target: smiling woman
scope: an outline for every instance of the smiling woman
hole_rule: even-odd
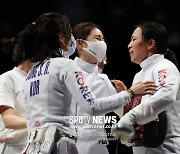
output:
[[[115,98],[114,95],[118,94],[118,92],[122,94],[126,91],[132,98],[132,93],[128,92],[126,88],[122,89],[117,92],[113,86],[107,75],[98,72],[98,64],[105,58],[107,46],[105,42],[104,35],[102,30],[99,26],[92,22],[82,22],[78,24],[73,28],[73,34],[77,42],[77,46],[76,50],[78,55],[74,60],[76,66],[78,66],[81,70],[80,76],[81,82],[77,83],[81,85],[81,92],[85,98],[85,99],[89,99],[90,93],[92,97],[94,94],[98,100],[106,97],[105,102],[97,103],[93,101],[87,103],[93,108],[93,112],[87,112],[86,108],[78,101],[76,97],[72,96],[71,107],[71,112],[74,116],[78,116],[91,117],[92,120],[88,123],[87,122],[83,123],[76,123],[75,126],[78,126],[77,132],[78,136],[78,139],[76,144],[79,152],[79,154],[98,154],[102,153],[105,154],[109,154],[108,148],[106,147],[109,143],[104,127],[105,123],[109,124],[110,122],[113,123],[117,122],[116,116],[105,116],[106,113],[113,111],[119,107],[123,107],[121,106],[125,103],[121,104],[124,100],[119,100],[120,105],[116,106],[114,103]],[[137,92],[136,86],[143,89],[140,85],[137,84],[132,86],[133,90]],[[103,135],[94,135],[96,134],[105,134]],[[120,83],[117,79],[116,82]],[[97,120],[94,119],[97,117]],[[91,93],[88,92],[91,91]],[[110,98],[111,96],[112,100]]]
[[[158,90],[152,96],[146,95],[139,98],[139,102],[137,106],[136,105],[120,119],[119,124],[118,122],[117,132],[119,132],[120,140],[124,133],[128,136],[127,132],[132,133],[133,134],[130,139],[122,142],[128,146],[133,146],[133,154],[142,154],[146,153],[151,154],[160,154],[165,153],[172,154],[176,153],[177,154],[180,152],[180,129],[179,124],[180,114],[179,116],[180,108],[180,74],[178,68],[177,70],[178,65],[177,60],[173,52],[167,48],[168,44],[168,33],[165,27],[157,22],[149,21],[143,21],[135,27],[135,29],[132,35],[131,40],[128,46],[132,62],[141,65],[139,66],[143,69],[137,73],[134,77],[133,84],[139,82],[143,82],[146,80],[153,80],[158,86]],[[141,133],[141,131],[138,132],[137,124],[140,125],[144,125],[145,129]],[[149,141],[144,144],[138,144],[140,138]],[[146,132],[152,133],[152,135],[146,134],[144,139],[142,135],[144,131]],[[124,129],[126,132],[123,132]]]

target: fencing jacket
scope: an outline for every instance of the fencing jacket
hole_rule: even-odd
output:
[[[77,130],[78,139],[77,143],[77,147],[79,152],[79,154],[92,154],[90,153],[97,154],[101,153],[105,154],[109,153],[106,146],[108,143],[106,133],[104,127],[105,127],[105,123],[109,123],[113,121],[116,124],[117,120],[115,116],[114,117],[110,116],[106,116],[105,120],[105,115],[106,111],[102,111],[94,112],[91,114],[87,113],[81,105],[73,98],[72,97],[71,110],[72,114],[70,114],[75,116],[73,117],[77,117],[73,124],[74,124]],[[97,66],[96,64],[91,64],[77,57],[76,57],[74,61],[81,69],[84,75],[84,79],[86,83],[94,94],[95,94],[97,98],[100,98],[110,96],[116,93],[117,93],[107,75],[98,73]]]
[[[57,125],[61,131],[68,133],[74,132],[70,129],[68,121],[68,117],[70,113],[69,111],[71,102],[72,95],[76,100],[84,109],[87,113],[91,114],[98,111],[107,111],[111,109],[116,108],[130,101],[130,95],[125,91],[116,94],[112,96],[101,98],[96,98],[84,80],[84,75],[80,68],[75,64],[73,60],[69,59],[61,58],[51,58],[46,60],[42,63],[38,63],[32,67],[27,76],[24,88],[24,90],[26,97],[26,109],[27,125],[28,131],[35,127],[41,127],[46,124],[50,124]]]
[[[142,99],[141,104],[134,109],[136,116],[136,122],[139,124],[144,124],[152,120],[161,112],[165,110],[167,111],[168,124],[168,128],[167,133],[165,140],[161,146],[157,148],[153,148],[135,147],[133,148],[134,154],[159,154],[164,153],[162,154],[180,153],[180,121],[179,123],[180,115],[180,75],[178,70],[174,64],[168,60],[164,58],[164,56],[159,54],[155,54],[147,59],[140,63],[142,70],[134,76],[133,84],[140,81],[144,81],[153,80],[158,86],[158,91],[154,95],[150,96],[143,96]]]

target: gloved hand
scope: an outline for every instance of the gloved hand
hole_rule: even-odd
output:
[[[112,130],[111,130],[114,137],[114,138],[119,139],[120,139],[122,144],[124,144],[129,147],[130,146],[132,146],[136,143],[132,142],[136,135],[135,136],[135,132],[134,125],[135,117],[133,113],[134,112],[129,112],[127,113],[121,118],[119,122],[112,127]]]
[[[153,120],[157,119],[157,116],[154,111],[150,103],[148,103],[148,99],[144,102],[140,104],[132,109],[122,117],[118,123],[113,127],[112,128],[112,133],[113,133],[115,138],[119,138],[121,140],[122,144],[126,144],[128,146],[133,146],[135,143],[136,136],[135,133],[134,124],[136,123],[140,125],[143,125],[147,123],[152,121]],[[134,141],[133,142],[133,143],[130,142]],[[130,143],[132,144],[129,144]]]

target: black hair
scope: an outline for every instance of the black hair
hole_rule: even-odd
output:
[[[74,26],[73,30],[72,32],[75,39],[81,39],[86,40],[89,35],[94,28],[96,28],[100,29],[103,34],[103,31],[101,27],[92,22],[83,22],[81,23],[80,23]]]
[[[136,25],[136,29],[137,27],[141,28],[142,32],[142,35],[143,41],[147,41],[151,39],[155,40],[156,49],[156,53],[159,54],[164,54],[164,57],[170,60],[171,61],[178,67],[178,63],[177,59],[175,55],[172,51],[167,48],[168,47],[169,35],[166,29],[163,25],[153,21],[143,21]]]
[[[98,28],[103,34],[103,29],[98,25],[93,22],[82,22],[74,26],[74,27],[72,31],[73,35],[75,39],[80,39],[87,40],[87,38],[91,33],[94,28]],[[75,52],[75,53],[72,57],[72,58],[78,56],[79,56],[77,52]]]
[[[68,36],[70,39],[71,35],[71,31],[70,22],[68,17],[57,12],[47,12],[49,13],[44,13],[38,17],[38,19],[34,22],[26,26],[24,36],[24,48],[31,53],[32,53],[32,60],[33,62],[42,61],[48,58],[53,57],[60,57],[62,56],[60,52],[58,52],[59,48],[61,48],[61,45],[59,41],[59,35],[62,34]]]
[[[17,65],[28,59],[30,59],[31,55],[29,53],[25,52],[23,45],[23,43],[24,31],[19,32],[16,36],[12,37],[6,37],[1,40],[1,42],[3,49],[4,54],[9,55],[12,57],[13,63],[14,61],[15,65]]]

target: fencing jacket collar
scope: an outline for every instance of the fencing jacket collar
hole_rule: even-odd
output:
[[[146,59],[140,63],[140,67],[144,70],[148,68],[148,67],[162,59],[164,59],[164,55],[160,54],[155,54],[151,56]]]
[[[86,72],[91,73],[95,71],[96,68],[97,70],[97,65],[96,64],[92,64],[88,63],[85,61],[77,57],[73,60],[78,64],[78,67],[79,65],[81,69]]]

